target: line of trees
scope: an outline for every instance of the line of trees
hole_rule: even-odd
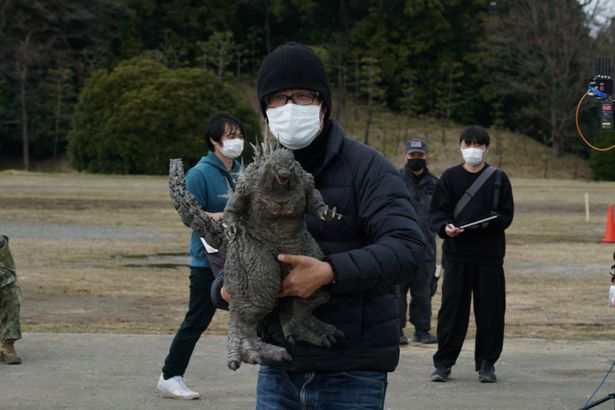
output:
[[[575,138],[574,107],[592,75],[594,57],[612,54],[615,38],[611,21],[599,18],[602,12],[600,0],[239,0],[205,0],[188,2],[181,0],[89,0],[86,7],[82,0],[0,0],[0,157],[22,157],[25,170],[29,168],[31,158],[47,158],[65,154],[74,111],[84,84],[97,70],[109,71],[121,62],[141,55],[157,60],[170,69],[204,68],[222,82],[232,85],[241,81],[253,81],[263,56],[285,41],[297,41],[312,45],[323,58],[336,91],[334,110],[341,112],[349,98],[364,101],[369,108],[379,104],[411,117],[426,116],[440,119],[445,124],[451,121],[503,127],[529,133],[558,154],[568,151],[586,154]],[[371,109],[367,109],[364,142],[369,143]]]

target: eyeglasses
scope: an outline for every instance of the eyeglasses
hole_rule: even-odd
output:
[[[293,103],[299,105],[309,105],[313,103],[315,99],[319,98],[320,94],[316,91],[301,91],[290,95],[278,94],[274,94],[268,97],[264,100],[269,108],[274,108],[282,106],[288,103],[291,99]]]

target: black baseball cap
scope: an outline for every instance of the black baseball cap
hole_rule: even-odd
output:
[[[406,145],[405,151],[407,154],[415,152],[423,153],[427,153],[428,149],[426,144],[423,140],[419,139],[415,139],[408,141]]]

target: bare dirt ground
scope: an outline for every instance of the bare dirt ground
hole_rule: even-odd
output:
[[[0,231],[10,236],[22,293],[22,321],[25,332],[46,332],[173,333],[181,321],[187,305],[189,259],[187,255],[189,232],[181,223],[168,197],[166,177],[97,176],[76,174],[44,174],[0,171]],[[609,339],[615,336],[614,311],[606,306],[610,282],[608,273],[615,245],[601,243],[604,233],[608,203],[615,203],[615,184],[567,180],[512,179],[516,203],[516,219],[507,233],[508,248],[505,266],[507,281],[507,305],[506,332],[508,337],[533,337],[549,339]],[[223,334],[226,328],[227,312],[218,312],[208,333]],[[585,221],[584,192],[590,193],[590,222]],[[433,301],[434,321],[440,302],[439,290]]]

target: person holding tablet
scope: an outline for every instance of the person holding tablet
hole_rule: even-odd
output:
[[[512,223],[514,211],[513,195],[510,181],[504,172],[489,165],[484,161],[490,142],[489,132],[479,126],[472,126],[465,129],[458,138],[464,163],[448,169],[443,173],[433,194],[430,210],[432,228],[443,240],[444,275],[442,289],[442,301],[437,320],[437,334],[438,348],[433,357],[435,369],[430,378],[435,382],[444,382],[449,379],[452,367],[460,354],[469,324],[470,304],[473,299],[476,328],[475,367],[481,383],[492,383],[496,381],[494,364],[499,358],[503,348],[505,301],[505,283],[503,265],[506,245],[504,232]]]

